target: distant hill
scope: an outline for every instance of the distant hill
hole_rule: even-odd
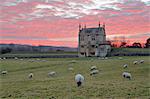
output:
[[[62,52],[60,51],[64,52],[62,51],[67,52],[76,52],[77,50],[77,48],[65,47],[59,46],[61,47],[53,46],[46,46],[42,45],[38,46],[27,45],[15,44],[0,44],[0,50],[2,53],[2,50],[9,49],[11,49],[11,52],[51,52],[58,51]]]

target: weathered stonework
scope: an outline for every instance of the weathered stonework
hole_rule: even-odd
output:
[[[83,28],[82,29],[80,24],[79,27],[79,36],[78,53],[79,57],[91,57],[89,56],[105,57],[107,55],[111,48],[109,43],[106,40],[105,26],[104,24],[101,28],[100,23],[99,26],[95,28],[86,28],[86,26]]]

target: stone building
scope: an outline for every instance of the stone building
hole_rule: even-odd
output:
[[[81,57],[91,57],[89,56],[105,57],[110,51],[111,50],[110,43],[106,41],[105,25],[104,23],[102,27],[99,22],[99,26],[94,28],[86,28],[86,27],[85,25],[83,29],[80,24],[79,27],[79,36],[78,40],[79,40],[78,44],[79,42],[78,47],[78,56]]]

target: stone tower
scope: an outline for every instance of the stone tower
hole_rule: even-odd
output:
[[[106,40],[105,25],[104,23],[102,27],[100,24],[100,22],[98,26],[98,27],[91,28],[87,28],[85,24],[84,29],[79,23],[79,36],[78,41],[79,39],[78,48],[78,56],[81,57],[87,57],[94,56],[101,57],[105,57],[110,50],[111,49],[110,45]]]

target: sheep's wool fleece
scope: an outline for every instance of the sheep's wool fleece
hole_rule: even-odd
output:
[[[82,83],[84,81],[84,77],[80,74],[77,74],[75,77],[75,81],[77,82],[81,81]]]

